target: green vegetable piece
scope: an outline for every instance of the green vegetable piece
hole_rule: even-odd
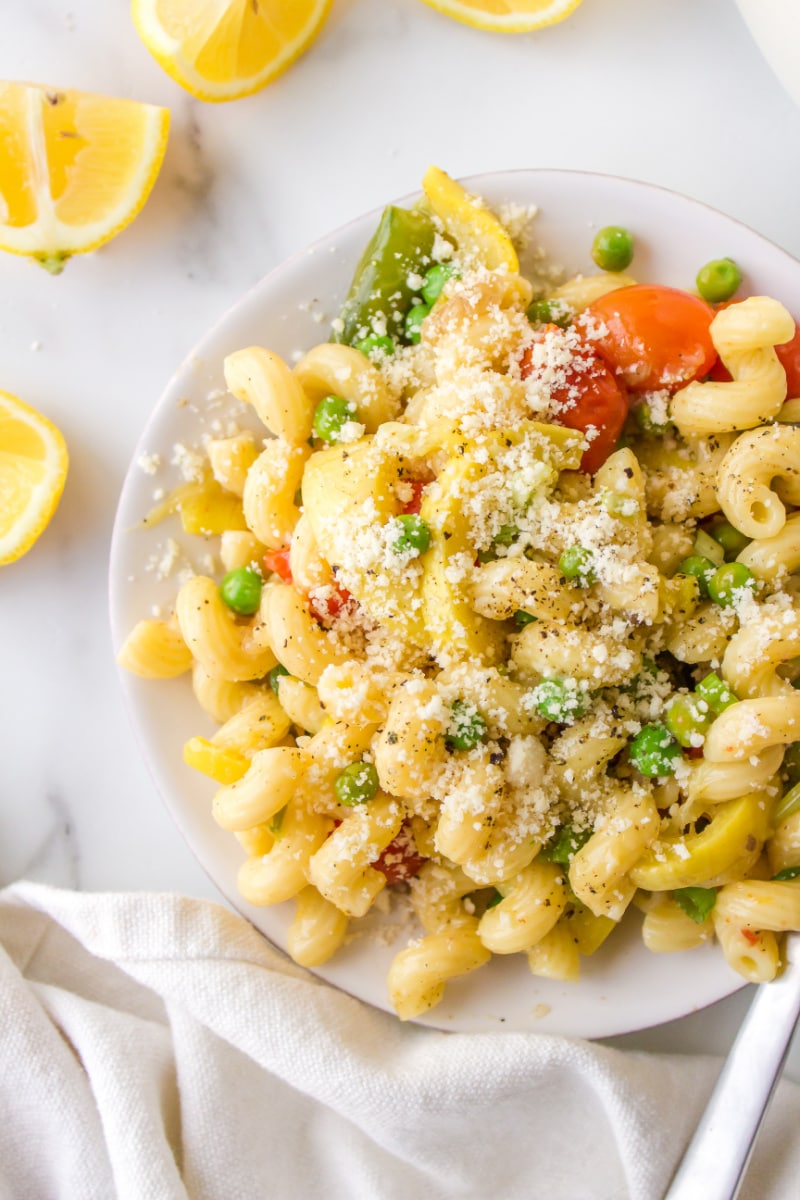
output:
[[[431,257],[436,231],[431,218],[421,210],[407,210],[391,206],[384,210],[377,229],[367,246],[356,269],[347,298],[340,312],[331,340],[352,345],[370,336],[374,329],[384,326],[388,334],[402,335],[406,314],[411,306],[415,292],[408,282],[409,276],[423,274]]]
[[[446,283],[452,278],[460,278],[460,274],[452,263],[437,263],[426,272],[421,293],[426,304],[432,306],[439,297]]]
[[[225,604],[234,612],[240,615],[251,615],[256,612],[260,604],[263,581],[261,575],[251,567],[233,569],[224,576],[219,586],[220,595]]]
[[[697,579],[701,595],[707,598],[709,594],[709,579],[718,568],[712,560],[700,555],[691,555],[682,561],[678,568],[677,573],[692,576]]]
[[[719,714],[731,705],[737,702],[737,698],[728,685],[714,671],[707,675],[695,686],[695,694],[702,699],[714,713]]]
[[[426,521],[416,514],[403,514],[394,518],[394,522],[398,529],[398,535],[391,547],[396,554],[402,554],[414,557],[421,555],[427,550],[430,544],[430,529]]]
[[[661,436],[667,432],[671,426],[670,422],[659,422],[654,419],[652,413],[652,409],[649,403],[645,401],[636,406],[633,411],[634,418],[637,426],[642,433],[651,436]]]
[[[534,687],[532,692],[534,704],[541,715],[552,721],[562,724],[571,724],[578,718],[584,715],[588,706],[588,695],[574,680],[546,679]]]
[[[785,753],[782,765],[782,774],[793,784],[800,783],[800,742],[796,742],[789,745]]]
[[[513,544],[519,536],[519,528],[514,524],[505,524],[500,527],[494,539],[494,544],[507,547]]]
[[[720,606],[728,607],[733,605],[744,589],[755,590],[756,580],[749,568],[742,563],[733,562],[725,564],[717,569],[708,581],[708,593],[710,598]]]
[[[717,567],[723,565],[725,558],[724,550],[720,544],[706,532],[702,529],[697,531],[694,544],[693,551],[695,555],[706,558],[713,562]]]
[[[615,226],[607,226],[598,231],[592,245],[592,257],[597,266],[604,271],[617,272],[624,271],[630,264],[633,258],[634,248],[634,242],[631,233],[623,227]]]
[[[559,829],[543,847],[539,855],[543,860],[568,866],[574,856],[590,838],[593,830],[589,829],[575,831],[571,825],[565,825]]]
[[[723,521],[713,526],[709,531],[710,535],[721,545],[727,559],[735,559],[750,544],[750,540],[728,521]]]
[[[666,777],[674,773],[676,763],[682,756],[682,751],[665,725],[658,723],[652,723],[644,726],[630,744],[630,761],[641,774],[650,777]]]
[[[529,624],[537,621],[537,617],[518,608],[513,615],[513,618],[516,624],[521,628]]]
[[[418,344],[421,339],[421,326],[430,311],[430,307],[426,304],[419,304],[412,307],[407,313],[404,324],[404,332],[407,341],[413,344]]]
[[[558,567],[562,575],[567,579],[576,581],[580,586],[590,586],[596,579],[593,563],[593,556],[591,551],[578,545],[574,545],[565,550],[561,555],[558,561]]]
[[[486,734],[486,724],[483,718],[473,705],[457,699],[451,706],[449,727],[446,736],[446,743],[449,749],[466,750],[474,748],[483,740]]]
[[[355,408],[351,402],[340,396],[334,395],[328,395],[319,401],[314,412],[312,426],[314,437],[329,443],[337,442],[345,424],[355,419],[356,415]]]
[[[800,810],[800,783],[796,783],[790,790],[786,792],[777,805],[773,817],[773,823],[776,826]]]
[[[392,356],[395,351],[395,344],[392,338],[388,336],[369,336],[358,342],[355,347],[373,362],[379,362],[386,357]]]
[[[284,817],[286,810],[286,806],[275,813],[268,825],[268,829],[276,840],[280,837]]]
[[[503,897],[499,891],[495,891],[494,895],[491,898],[486,905],[487,910],[496,906],[502,901]]]
[[[697,924],[703,924],[715,906],[717,893],[715,888],[687,887],[674,890],[672,895],[683,911]]]
[[[354,807],[368,802],[377,794],[379,783],[377,769],[372,762],[359,761],[347,765],[335,779],[334,786],[336,797],[340,804],[350,807]]]
[[[681,696],[675,698],[670,704],[665,715],[665,726],[681,746],[688,748],[701,745],[700,739],[710,726],[712,718],[708,703],[697,696]]]
[[[531,303],[526,312],[529,321],[534,324],[554,324],[563,329],[568,328],[572,323],[572,313],[563,302],[556,300],[551,301],[543,300],[538,300]]]
[[[280,677],[289,675],[288,670],[282,664],[278,664],[270,670],[267,677],[271,688],[277,696],[279,693],[279,681]]]
[[[696,284],[698,291],[703,299],[712,304],[720,303],[729,300],[736,293],[742,281],[742,276],[738,266],[733,259],[728,257],[707,262],[699,271],[696,278]]]
[[[772,877],[772,881],[790,881],[799,877],[800,877],[800,864],[782,869]]]

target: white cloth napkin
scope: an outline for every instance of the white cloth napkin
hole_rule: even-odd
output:
[[[172,895],[75,893],[23,882],[0,893],[0,1196],[20,1200],[318,1200],[537,1200],[654,1200],[661,1196],[714,1082],[720,1063],[712,1058],[628,1053],[574,1039],[516,1033],[450,1034],[405,1025],[319,982],[274,951],[246,922],[219,906]],[[742,1195],[747,1200],[796,1200],[800,1175],[800,1088],[784,1081],[768,1117]]]

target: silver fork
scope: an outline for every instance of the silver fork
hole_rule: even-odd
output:
[[[800,1013],[800,934],[787,936],[784,952],[786,967],[779,978],[758,988],[727,1058],[703,1115],[663,1200],[734,1200],[739,1191],[763,1120],[782,1071]]]

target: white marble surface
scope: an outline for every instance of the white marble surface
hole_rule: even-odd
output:
[[[206,107],[171,84],[137,41],[125,4],[83,0],[5,0],[0,76],[126,95],[170,106],[174,126],[163,170],[146,209],[131,228],[97,255],[72,261],[59,279],[10,255],[0,258],[0,385],[48,413],[64,431],[71,450],[71,472],[58,514],[34,550],[0,577],[0,884],[24,877],[85,889],[157,889],[220,898],[178,836],[151,782],[123,710],[108,628],[106,570],[115,504],[128,461],[145,419],[173,370],[217,316],[274,264],[351,216],[415,188],[426,165],[435,161],[457,176],[513,167],[549,166],[603,171],[657,182],[724,209],[800,257],[798,221],[800,114],[772,76],[731,0],[588,0],[568,22],[535,36],[503,37],[474,32],[436,14],[416,0],[337,0],[319,42],[284,77],[253,99]],[[748,1000],[747,990],[701,1014],[622,1040],[618,1044],[690,1052],[727,1050]],[[800,1051],[795,1047],[789,1071],[800,1079]]]

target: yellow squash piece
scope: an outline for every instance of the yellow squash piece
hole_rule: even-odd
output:
[[[144,44],[162,68],[179,84],[197,98],[214,102],[234,99],[254,93],[273,80],[305,51],[320,31],[333,0],[204,0],[132,0],[132,15],[134,24]]]
[[[489,31],[510,33],[529,32],[563,21],[580,5],[581,0],[422,0],[426,4],[440,12],[472,27]]]
[[[768,833],[771,803],[764,793],[753,793],[721,805],[716,809],[708,825],[699,833],[688,834],[672,839],[660,839],[647,851],[628,875],[636,886],[652,892],[699,886],[716,886],[747,875],[757,860]]]
[[[422,593],[424,616],[424,641],[419,643],[442,661],[469,660],[491,664],[497,660],[503,648],[504,632],[502,625],[479,615],[472,607],[470,595],[470,568],[474,562],[475,548],[470,539],[469,519],[463,511],[465,500],[473,486],[486,476],[503,469],[502,458],[509,448],[518,444],[528,435],[536,435],[538,442],[530,452],[552,464],[554,477],[558,470],[577,467],[580,459],[580,435],[563,427],[532,422],[521,422],[517,429],[489,433],[478,446],[464,442],[446,464],[424,497],[420,512],[431,533],[431,546],[421,558],[423,568]]]
[[[22,83],[0,82],[0,249],[37,258],[51,273],[59,273],[69,256],[95,249],[126,227],[143,207],[161,166],[167,142],[169,123],[169,110],[134,101]]]
[[[0,565],[12,562],[26,553],[45,529],[55,511],[64,487],[68,468],[68,452],[63,436],[54,425],[34,409],[8,393],[0,392]]]
[[[506,268],[509,273],[517,273],[519,269],[518,257],[509,236],[499,221],[478,197],[472,196],[458,183],[438,167],[432,166],[427,169],[422,181],[424,194],[431,210],[443,223],[446,233],[452,236],[462,254],[474,259],[481,265],[491,270]]]

